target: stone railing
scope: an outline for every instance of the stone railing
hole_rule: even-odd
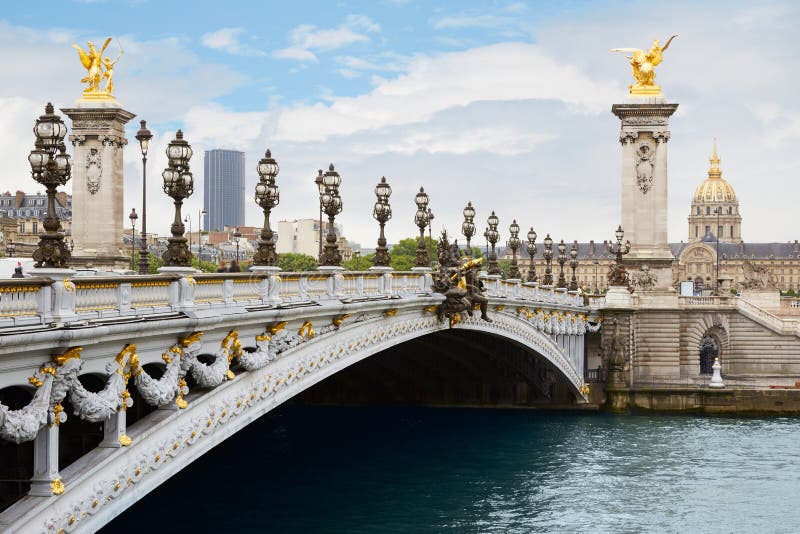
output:
[[[795,315],[800,316],[800,298],[792,297],[781,297],[780,301],[780,305],[779,314],[783,316],[784,315]]]
[[[739,297],[736,301],[737,308],[741,314],[780,334],[796,335],[800,338],[800,318],[786,318],[780,317]]]
[[[679,296],[679,304],[681,308],[704,308],[727,309],[732,309],[736,307],[736,303],[737,297],[731,296]]]
[[[80,277],[69,279],[33,278],[0,280],[0,328],[28,325],[72,322],[119,316],[174,313],[220,307],[287,307],[334,299],[346,302],[364,300],[395,298],[401,295],[428,294],[432,293],[432,274],[424,271],[374,271],[354,272],[342,271],[282,272],[268,270],[242,273],[197,273],[186,276],[167,274],[139,276]],[[565,289],[514,280],[505,280],[485,275],[482,279],[488,297],[532,301],[558,306],[585,307],[586,303],[583,295]],[[594,300],[591,307],[595,309],[602,307],[602,301]]]
[[[585,306],[584,296],[575,291],[570,291],[552,286],[541,286],[536,282],[524,282],[512,279],[502,280],[495,276],[481,276],[487,296],[494,297],[529,300],[556,305]]]

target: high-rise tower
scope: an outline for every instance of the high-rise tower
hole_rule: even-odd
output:
[[[201,230],[221,230],[226,226],[232,227],[245,225],[245,153],[240,151],[223,149],[213,149],[205,151],[204,160],[204,208],[207,213],[201,225]]]

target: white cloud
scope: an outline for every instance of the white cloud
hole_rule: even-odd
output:
[[[369,36],[365,33],[372,33],[380,31],[380,26],[364,15],[349,15],[343,24],[336,28],[330,29],[321,29],[316,26],[306,24],[295,27],[289,34],[290,46],[273,52],[274,56],[281,59],[292,59],[302,61],[318,61],[315,53],[326,52],[337,49],[356,43],[370,41]]]
[[[263,51],[242,42],[242,39],[246,37],[246,32],[244,28],[236,27],[225,27],[213,32],[205,33],[201,38],[201,43],[206,47],[211,49],[224,51],[233,55],[260,56],[266,55]]]
[[[426,120],[438,111],[483,100],[550,99],[565,102],[577,109],[599,112],[617,94],[621,93],[621,87],[615,83],[592,80],[573,67],[561,63],[537,46],[520,43],[506,43],[430,57],[420,55],[409,62],[407,72],[393,79],[380,82],[371,92],[357,97],[334,97],[329,105],[319,103],[288,108],[277,119],[276,138],[289,141],[322,140],[335,135],[345,135],[395,124],[409,124]]]

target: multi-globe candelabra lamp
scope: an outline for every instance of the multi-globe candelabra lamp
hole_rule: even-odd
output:
[[[67,132],[67,128],[59,115],[55,115],[53,105],[49,102],[45,108],[45,114],[38,118],[33,129],[36,138],[35,147],[28,156],[33,179],[46,188],[48,207],[43,224],[45,231],[41,234],[39,242],[33,256],[36,268],[67,268],[72,254],[64,239],[65,235],[56,211],[56,190],[59,185],[63,186],[68,182],[71,176],[70,158],[63,140]]]
[[[420,233],[415,258],[414,266],[418,268],[430,267],[430,261],[425,243],[425,229],[430,223],[428,206],[430,198],[421,186],[419,191],[415,197],[415,201],[417,208],[414,220],[419,229]]]
[[[279,172],[279,166],[271,154],[271,150],[267,149],[264,156],[257,165],[257,171],[259,175],[259,181],[255,189],[255,202],[262,208],[264,216],[264,222],[259,241],[258,248],[253,257],[253,265],[262,266],[277,266],[278,259],[273,238],[273,232],[270,225],[270,211],[280,203],[280,192],[275,180]]]
[[[335,216],[342,212],[342,200],[338,190],[342,180],[339,173],[335,171],[334,165],[330,163],[328,171],[324,173],[322,183],[323,187],[320,195],[320,203],[322,210],[328,217],[328,230],[324,247],[323,253],[320,259],[320,265],[330,267],[341,267],[342,257],[338,247],[337,238],[335,231]]]
[[[168,246],[162,257],[165,267],[190,267],[192,256],[184,236],[185,228],[182,221],[181,212],[183,201],[193,193],[193,179],[189,166],[189,161],[193,153],[191,147],[184,138],[182,130],[178,130],[174,139],[167,145],[166,152],[168,160],[168,165],[162,173],[164,192],[174,200],[175,214],[171,229],[172,236],[168,240]]]
[[[385,237],[384,230],[385,224],[391,219],[392,213],[391,207],[389,201],[392,191],[385,177],[382,177],[380,181],[375,188],[375,194],[377,199],[374,206],[373,217],[378,221],[380,229],[380,234],[377,242],[377,246],[373,261],[373,267],[390,267],[390,258],[387,247],[387,241]]]

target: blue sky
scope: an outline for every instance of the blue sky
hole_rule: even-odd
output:
[[[686,240],[689,203],[693,190],[705,177],[713,137],[718,139],[723,171],[741,197],[744,241],[798,239],[794,202],[798,192],[800,111],[796,98],[798,56],[791,46],[800,17],[794,3],[690,3],[478,1],[434,2],[385,0],[370,2],[177,2],[169,1],[12,3],[0,14],[0,43],[6,59],[0,78],[0,156],[8,163],[0,173],[0,188],[32,188],[24,160],[31,143],[30,126],[47,100],[63,108],[80,96],[81,67],[71,44],[115,36],[126,52],[115,70],[117,98],[138,117],[127,128],[130,141],[142,117],[157,134],[149,175],[157,177],[164,165],[163,148],[179,126],[195,148],[195,182],[202,183],[202,150],[221,146],[247,151],[248,190],[256,183],[255,164],[268,145],[281,165],[282,200],[274,218],[314,217],[317,198],[311,181],[317,170],[333,161],[342,174],[345,211],[341,217],[347,236],[370,247],[376,236],[371,211],[373,186],[384,174],[393,186],[394,218],[386,229],[391,241],[413,234],[413,192],[422,184],[430,194],[438,223],[457,231],[462,206],[472,199],[480,220],[496,209],[504,228],[513,220],[566,240],[608,239],[619,221],[619,122],[610,112],[611,104],[623,100],[630,74],[624,57],[607,52],[611,47],[647,47],[652,39],[679,34],[656,73],[668,99],[681,105],[671,121],[670,161],[670,241]],[[126,204],[140,206],[141,167],[133,144],[125,152]],[[148,199],[156,231],[168,232],[170,201],[153,186]],[[202,186],[186,204],[191,214],[202,204]],[[248,201],[248,224],[260,224],[257,206]]]

